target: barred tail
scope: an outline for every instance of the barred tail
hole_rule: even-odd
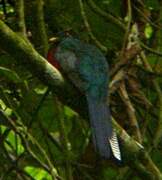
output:
[[[94,143],[96,151],[103,157],[105,158],[109,158],[112,151],[113,156],[119,160],[121,160],[121,158],[119,146],[116,134],[112,129],[112,126],[110,113],[108,105],[104,102],[96,102],[95,99],[90,96],[87,95],[87,98],[89,109],[90,122],[92,130],[93,143]],[[110,149],[111,147],[111,151]]]
[[[121,161],[121,154],[119,145],[116,133],[117,132],[113,131],[112,135],[109,139],[109,141],[112,153],[114,157],[120,161]]]

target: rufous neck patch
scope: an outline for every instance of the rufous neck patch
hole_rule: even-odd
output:
[[[56,69],[60,70],[61,68],[60,64],[59,63],[55,57],[56,49],[57,48],[52,48],[48,51],[47,58],[48,62],[53,65]]]

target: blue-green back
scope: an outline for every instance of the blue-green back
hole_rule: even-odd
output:
[[[77,39],[71,38],[73,37],[69,37],[65,39],[60,43],[60,47],[64,50],[66,50],[70,51],[76,55],[77,59],[76,68],[82,81],[84,82],[84,86],[86,86],[82,88],[87,91],[90,95],[96,98],[101,98],[105,99],[105,95],[107,98],[108,80],[108,65],[106,59],[100,50],[94,46],[84,43]]]

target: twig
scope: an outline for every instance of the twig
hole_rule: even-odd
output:
[[[124,80],[121,84],[120,89],[120,95],[123,101],[127,108],[127,112],[130,120],[130,126],[132,129],[133,134],[135,139],[139,142],[141,143],[142,141],[141,135],[137,119],[136,120],[135,110],[130,100],[127,92],[126,89],[124,82]]]
[[[140,42],[141,47],[142,47],[147,51],[158,56],[162,57],[162,53],[151,48],[144,44],[145,43]]]
[[[84,24],[88,32],[90,37],[94,42],[98,48],[100,48],[103,52],[107,52],[107,47],[106,47],[99,42],[96,38],[92,32],[91,27],[90,26],[85,12],[84,7],[82,0],[78,0],[81,12],[82,17],[84,22]]]
[[[28,129],[29,131],[32,127],[33,122],[37,122],[35,120],[35,118],[39,112],[40,109],[45,100],[49,94],[50,90],[48,87],[47,89],[43,95],[40,99],[39,103],[38,104],[34,111],[32,112],[31,117],[32,117],[28,124]]]
[[[54,99],[56,103],[56,107],[58,112],[57,116],[58,114],[59,125],[59,129],[61,137],[61,140],[63,148],[63,152],[65,157],[66,165],[65,169],[66,175],[66,179],[69,180],[73,180],[72,169],[71,163],[70,160],[71,147],[69,146],[70,144],[67,134],[64,121],[64,115],[62,107],[60,102],[55,98]]]
[[[44,1],[42,0],[37,0],[33,1],[33,10],[35,10],[34,19],[33,19],[35,24],[33,24],[34,28],[33,26],[34,30],[33,33],[36,33],[32,35],[35,35],[35,42],[36,40],[35,44],[40,48],[41,48],[39,52],[45,57],[46,57],[49,47],[48,40],[48,38],[45,25],[44,16]],[[30,3],[29,1],[28,3]],[[36,30],[35,28],[36,26]]]
[[[87,0],[87,4],[89,5],[92,10],[102,17],[106,19],[104,20],[107,20],[117,25],[122,29],[125,30],[126,28],[125,29],[125,24],[120,20],[115,17],[109,13],[106,12],[96,5],[93,0]]]
[[[128,21],[127,25],[126,30],[123,41],[122,49],[119,56],[120,56],[120,59],[123,59],[124,54],[127,42],[128,42],[129,33],[130,33],[131,24],[132,16],[131,1],[129,0],[127,0],[128,6],[128,11],[127,18],[128,16]]]
[[[141,11],[144,9],[141,10],[137,7],[134,5],[134,7],[136,10],[140,15],[141,16],[148,22],[149,22],[149,25],[150,23],[153,27],[161,29],[162,27],[161,25],[156,24],[149,19],[144,13],[144,12]]]
[[[147,69],[140,65],[136,64],[135,66],[140,70],[147,74],[150,78],[153,77],[162,77],[162,73],[159,72],[151,71]]]
[[[109,84],[109,92],[111,98],[111,94],[115,93],[116,90],[120,87],[120,83],[125,79],[125,71],[122,69],[118,71],[113,77],[110,83]]]
[[[141,49],[138,45],[137,46],[136,44],[132,46],[131,49],[128,50],[124,52],[122,59],[121,58],[119,62],[115,64],[115,66],[111,69],[110,76],[114,76],[117,72],[118,71],[123,67],[127,66],[129,63],[129,62],[133,62],[130,60],[134,58],[140,53]]]
[[[137,173],[140,178],[142,179],[146,178],[148,180],[154,180],[155,178],[154,179],[154,175],[155,174],[151,173],[150,172],[144,165],[140,163],[135,161],[133,164],[130,164],[131,168],[133,169],[135,173]]]
[[[46,130],[45,126],[44,128],[41,122],[39,122],[40,127],[42,131],[51,143],[55,145],[60,152],[63,152],[63,148],[57,140],[52,136],[48,130],[47,128]]]
[[[50,173],[54,180],[58,178],[59,177],[59,179],[63,179],[61,178],[60,178],[57,173],[56,171],[55,173],[56,170],[48,156],[46,152],[41,146],[35,138],[30,134],[29,135],[29,131],[27,134],[29,138],[30,138],[33,143],[34,141],[34,143],[38,148],[46,160],[50,169]]]
[[[126,154],[132,152],[133,155],[134,153],[134,158],[135,158],[134,160],[132,155],[132,159],[128,159],[128,163],[127,161],[128,166],[130,166],[135,163],[136,163],[137,167],[141,163],[148,170],[154,177],[154,179],[160,180],[162,179],[162,175],[160,171],[154,163],[148,154],[144,149],[143,146],[136,141],[131,138],[121,126],[113,119],[113,123],[116,128],[117,132],[120,137],[122,141],[122,143],[124,147],[124,152],[126,152]],[[140,163],[137,163],[135,161],[138,159]]]
[[[40,145],[36,139],[28,132],[23,131],[22,133],[21,130],[18,129],[16,124],[11,119],[5,115],[5,114],[1,109],[0,111],[1,115],[3,115],[6,119],[6,121],[8,121],[13,129],[16,133],[17,134],[18,134],[25,146],[28,152],[42,167],[49,172],[50,172],[50,173],[54,180],[60,178],[58,179],[62,179],[62,178],[58,176],[58,175],[55,171],[55,169],[52,163],[51,162],[51,161],[47,155],[45,151]],[[46,160],[48,164],[48,166],[42,162],[32,150],[28,144],[27,140],[26,142],[26,138],[23,134],[25,133],[30,140],[35,144],[42,154]],[[25,131],[25,128],[23,124],[20,124],[23,126],[23,127]]]
[[[157,128],[155,132],[155,134],[153,140],[154,147],[157,147],[159,143],[162,136],[162,91],[159,84],[158,83],[155,79],[152,80],[153,84],[153,85],[157,93],[159,102],[159,112],[158,121]],[[143,61],[145,68],[152,72],[153,72],[152,68],[148,62],[146,57],[144,53],[145,52],[141,52],[141,57]]]
[[[162,179],[162,175],[160,171],[154,163],[148,154],[149,153],[142,153],[140,157],[141,159],[141,161],[144,166],[145,167],[153,174],[154,178],[153,179],[161,180]]]

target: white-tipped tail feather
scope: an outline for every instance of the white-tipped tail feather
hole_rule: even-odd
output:
[[[119,145],[117,137],[116,132],[113,130],[111,138],[109,140],[110,146],[114,157],[120,161],[121,161],[121,154]]]

